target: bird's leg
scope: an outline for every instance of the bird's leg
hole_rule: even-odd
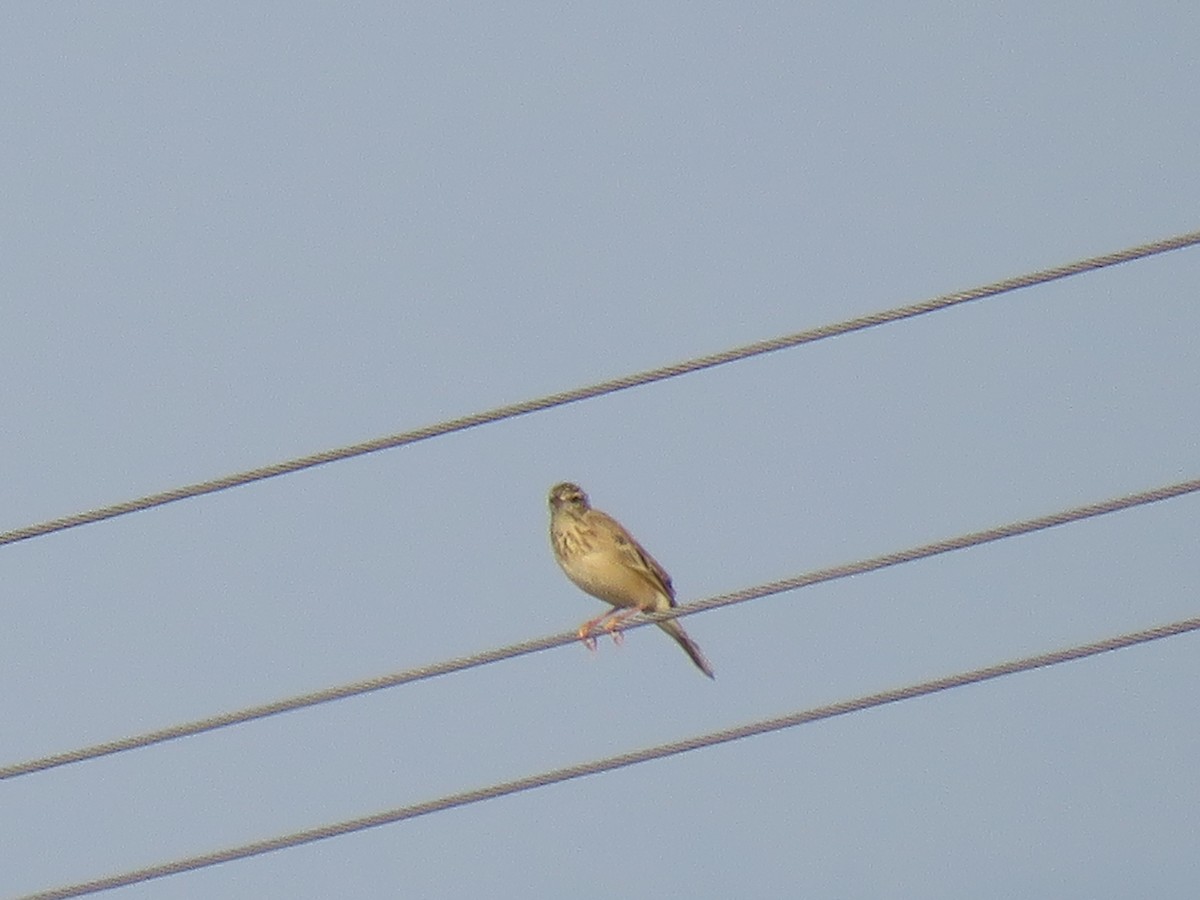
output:
[[[642,611],[637,608],[615,610],[608,614],[607,620],[604,624],[604,630],[611,635],[615,645],[621,645],[624,639],[621,627],[625,621]]]
[[[610,610],[602,615],[589,620],[582,624],[579,628],[577,633],[582,643],[590,650],[595,651],[597,647],[597,643],[594,635],[597,629],[602,623],[616,612],[616,610]]]
[[[597,647],[597,643],[592,634],[593,629],[596,623],[596,620],[590,620],[579,627],[578,632],[578,637],[588,650],[595,651]]]

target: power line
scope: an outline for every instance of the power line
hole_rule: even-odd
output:
[[[18,900],[61,900],[130,885],[273,852],[546,786],[784,729],[1039,668],[1043,668],[1200,629],[1200,616],[1077,646],[1023,658],[710,733],[563,768],[411,805],[135,870],[30,895]]]
[[[719,352],[514,404],[507,405],[415,429],[269,465],[0,533],[0,546],[67,529],[243,485],[337,461],[413,443],[486,424],[651,383],[740,360],[908,318],[1174,250],[1200,244],[1200,231],[1196,231],[1042,270],[919,302]]]
[[[8,779],[173,740],[304,708],[475,667],[571,643],[579,640],[576,631],[568,631],[511,645],[270,702],[127,737],[0,767],[0,780]],[[1049,514],[812,572],[685,604],[667,612],[633,621],[627,627],[632,628],[750,600],[921,559],[1200,491],[1200,479],[1194,479]]]

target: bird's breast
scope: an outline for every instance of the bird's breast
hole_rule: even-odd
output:
[[[660,608],[660,593],[645,576],[613,559],[612,555],[593,550],[558,556],[559,564],[568,578],[580,588],[593,596],[619,607],[634,607],[647,611]]]

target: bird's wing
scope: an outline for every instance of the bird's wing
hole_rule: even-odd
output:
[[[674,588],[670,576],[663,568],[620,523],[605,514],[594,511],[602,515],[605,522],[609,527],[614,541],[623,557],[629,562],[632,569],[641,573],[650,581],[655,588],[661,590],[668,599],[671,607],[676,605]]]

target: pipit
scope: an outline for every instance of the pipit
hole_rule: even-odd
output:
[[[579,629],[579,637],[590,649],[595,647],[595,634],[599,628],[620,642],[620,623],[638,613],[662,612],[676,606],[674,589],[669,575],[620,523],[602,511],[592,508],[584,491],[573,483],[559,483],[549,493],[551,541],[556,560],[569,579],[584,592],[613,605],[614,609],[583,624]],[[677,642],[701,671],[713,679],[713,670],[699,648],[675,618],[655,623]]]

